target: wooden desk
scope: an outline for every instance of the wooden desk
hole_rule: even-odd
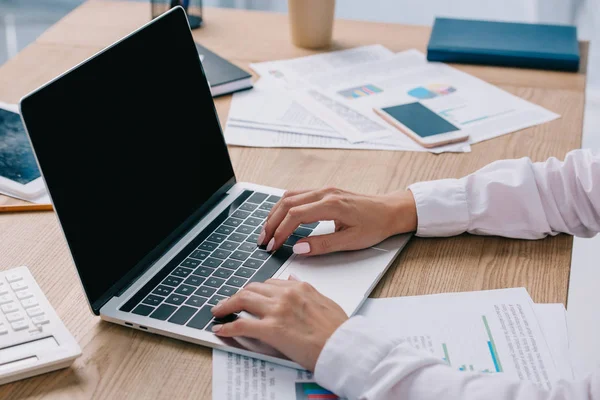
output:
[[[60,316],[81,345],[84,353],[71,368],[0,387],[0,398],[175,398],[211,399],[211,349],[102,322],[90,313],[64,240],[54,215],[43,213],[0,215],[0,268],[27,264]],[[237,179],[288,189],[307,188],[331,185],[367,193],[383,193],[406,186],[414,181],[463,176],[497,159],[528,156],[537,161],[552,156],[563,157],[567,151],[580,147],[583,114],[587,44],[582,43],[584,58],[582,72],[576,74],[473,66],[463,66],[459,68],[562,115],[560,119],[543,125],[474,145],[471,153],[435,155],[411,152],[305,149],[265,149],[230,147]],[[447,239],[428,239],[414,238],[374,291],[373,296],[383,297],[525,286],[536,302],[566,302],[572,237],[563,235],[541,241],[523,241],[463,235]],[[0,69],[0,101],[15,102],[23,95],[148,21],[151,9],[147,3],[90,1],[72,12]],[[289,41],[286,15],[247,11],[207,8],[205,12],[206,26],[193,32],[196,40],[243,67],[248,63],[307,55],[312,52],[296,48]],[[334,29],[335,49],[380,43],[394,51],[416,48],[424,52],[431,29],[424,27],[337,20]],[[230,97],[215,101],[222,123],[226,122]],[[18,202],[0,196],[1,203]]]

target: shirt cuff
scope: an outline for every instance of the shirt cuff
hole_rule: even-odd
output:
[[[426,237],[438,236],[437,237],[458,235],[468,230],[469,222],[469,212],[466,189],[466,181],[463,179],[446,179],[442,180],[414,183],[407,188],[412,192],[416,202],[418,225],[416,235]]]
[[[317,361],[314,377],[317,383],[339,395],[351,399],[356,399],[368,389],[367,385],[371,374],[377,365],[396,347],[404,341],[402,338],[394,337],[387,331],[372,324],[364,316],[355,316],[348,320],[338,328],[326,343]]]

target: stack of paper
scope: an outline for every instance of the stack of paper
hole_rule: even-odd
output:
[[[565,307],[561,304],[534,304],[524,287],[498,290],[377,299],[368,299],[357,314],[367,317],[375,324],[383,324],[389,332],[393,332],[404,339],[406,344],[432,354],[446,362],[450,368],[468,373],[506,374],[518,379],[530,381],[542,388],[549,389],[560,379],[573,380],[573,373],[569,356],[569,346]],[[278,400],[290,400],[310,398],[306,393],[320,393],[328,399],[338,399],[315,383],[311,373],[223,351],[213,350],[213,399],[252,398]]]
[[[446,152],[468,152],[471,144],[552,120],[559,116],[539,106],[526,101],[472,76],[444,64],[427,62],[425,55],[415,50],[394,53],[380,45],[374,45],[287,60],[259,63],[249,66],[262,77],[251,90],[234,94],[225,134],[228,144],[259,147],[307,147]],[[379,117],[372,108],[410,104],[419,103],[471,136],[469,141],[430,149],[424,148]]]

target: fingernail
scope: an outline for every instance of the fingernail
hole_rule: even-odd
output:
[[[266,249],[267,252],[270,252],[273,248],[275,244],[275,240],[273,237],[269,242]]]
[[[263,242],[265,238],[266,234],[264,227],[263,227],[261,231],[257,240],[257,244],[258,246],[262,245]]]
[[[310,247],[309,243],[305,242],[301,242],[303,243],[298,243],[293,246],[293,252],[296,254],[305,254],[310,252]]]
[[[299,281],[301,280],[294,274],[290,274],[288,278],[288,280]]]
[[[218,332],[222,329],[222,325],[220,324],[216,324],[218,325],[213,325],[212,330],[212,332]]]
[[[222,307],[222,306],[225,301],[226,300],[220,300],[213,308],[212,310],[214,314],[214,312],[215,312]]]

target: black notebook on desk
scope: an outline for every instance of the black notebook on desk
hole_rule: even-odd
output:
[[[252,88],[252,78],[251,74],[237,66],[201,45],[196,42],[196,46],[210,87],[212,96],[215,97],[246,89]]]

